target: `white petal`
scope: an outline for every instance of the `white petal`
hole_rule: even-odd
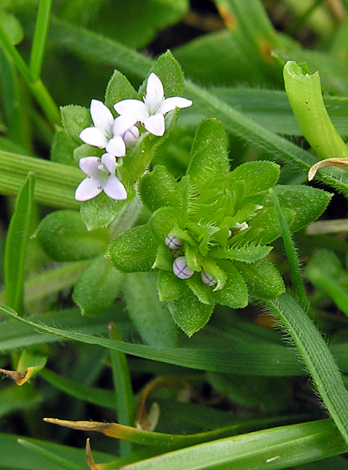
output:
[[[147,117],[148,115],[145,104],[142,101],[133,99],[126,99],[115,104],[114,107],[117,113],[121,115],[126,114],[131,116],[135,116],[137,122],[137,120],[141,121]]]
[[[102,162],[108,171],[113,175],[115,174],[115,165],[116,163],[115,156],[109,153],[104,153],[101,159],[102,161]]]
[[[81,158],[79,161],[79,166],[82,171],[86,174],[90,176],[92,176],[98,173],[99,172],[98,165],[100,163],[100,159],[99,158],[94,156],[90,156],[90,157]]]
[[[145,129],[149,131],[152,134],[157,136],[161,136],[164,134],[165,128],[165,123],[163,114],[157,114],[147,118],[144,124]]]
[[[101,130],[95,127],[90,127],[85,129],[81,132],[79,136],[82,141],[90,145],[95,146],[99,148],[105,148],[106,144],[107,144],[108,140]]]
[[[164,100],[158,110],[159,113],[165,114],[170,111],[176,108],[184,108],[188,107],[192,105],[192,101],[185,98],[179,97],[172,97]]]
[[[104,187],[104,192],[111,198],[117,200],[123,200],[127,198],[127,193],[123,185],[118,179],[115,175],[111,175],[108,179]]]
[[[91,100],[90,111],[94,125],[98,128],[103,131],[106,136],[111,132],[114,119],[112,114],[108,107],[104,105],[101,101],[97,100]]]
[[[120,157],[125,156],[126,150],[125,144],[121,136],[118,135],[110,140],[106,146],[106,148],[107,152],[114,155],[115,156]]]
[[[75,199],[79,201],[86,201],[91,199],[98,195],[102,190],[102,188],[100,184],[100,181],[96,178],[91,177],[87,177],[87,178],[83,180],[77,188],[75,192]]]
[[[164,96],[164,92],[162,83],[158,76],[153,73],[151,73],[148,79],[147,84],[145,102],[147,109],[150,110],[157,109],[163,100]]]
[[[126,114],[120,116],[115,119],[113,126],[113,132],[114,136],[120,135],[121,136],[137,122],[138,120],[136,116]]]

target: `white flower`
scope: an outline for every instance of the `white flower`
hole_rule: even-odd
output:
[[[127,198],[127,194],[123,185],[115,175],[116,163],[115,157],[109,153],[106,153],[100,158],[93,156],[80,159],[79,163],[80,169],[88,176],[80,183],[75,192],[75,199],[79,201],[84,201],[92,199],[99,194],[102,190],[111,198],[117,200],[123,200]]]
[[[134,120],[133,123],[140,121],[147,131],[157,136],[162,136],[165,131],[165,126],[164,115],[168,112],[177,108],[185,108],[192,105],[192,101],[181,97],[172,97],[165,99],[163,87],[161,80],[153,73],[151,73],[147,82],[146,93],[144,97],[144,102],[134,99],[127,99],[119,102],[114,105],[115,110],[122,116],[133,116]]]
[[[92,99],[90,107],[90,112],[94,126],[86,128],[80,133],[80,139],[87,144],[100,148],[105,148],[107,152],[119,157],[125,156],[126,150],[126,145],[122,137],[132,128],[134,135],[138,131],[133,131],[134,125],[134,120],[124,116],[122,119],[115,119],[108,107],[104,105],[101,101]]]

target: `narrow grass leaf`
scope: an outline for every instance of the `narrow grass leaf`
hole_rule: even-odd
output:
[[[118,422],[123,425],[130,426],[134,426],[134,407],[135,399],[133,394],[131,380],[126,355],[123,353],[118,351],[110,350],[110,354],[114,385],[115,389],[115,401],[118,418]],[[130,443],[122,441],[120,444],[120,451],[121,457],[131,454],[132,448]],[[116,325],[114,323],[109,325],[109,335],[112,340],[119,340],[120,338]]]
[[[26,111],[21,101],[19,80],[18,79],[18,75],[13,62],[3,50],[0,50],[0,63],[1,75],[0,79],[1,85],[2,107],[5,114],[7,129],[6,135],[9,141],[19,146],[29,150],[29,137],[30,133],[28,128],[26,128],[24,119]]]
[[[297,348],[313,380],[318,392],[345,441],[348,443],[348,392],[345,387],[337,365],[325,341],[312,321],[291,296],[285,293],[276,300],[267,304],[280,319]]]
[[[30,61],[30,69],[34,79],[36,80],[39,79],[41,71],[47,36],[52,4],[52,0],[40,0],[39,5],[34,36],[33,41],[31,52]]]
[[[171,470],[182,470],[184,461],[184,470],[200,470],[204,468],[226,470],[233,468],[233,470],[251,470],[282,469],[340,454],[347,449],[347,445],[333,426],[331,420],[325,420],[270,429],[218,440],[171,452],[123,467],[126,470],[154,470],[159,468]]]
[[[44,456],[38,453],[31,448],[19,444],[18,441],[19,436],[2,433],[0,434],[1,464],[0,468],[15,470],[62,470],[62,466],[54,461],[50,461]],[[26,438],[25,441],[45,449],[52,453],[61,457],[76,465],[76,470],[86,469],[85,458],[85,452],[82,450],[37,439]],[[116,458],[106,453],[98,452],[94,452],[95,458],[108,463]]]
[[[75,464],[67,459],[57,454],[38,445],[23,439],[18,439],[18,443],[26,448],[31,450],[36,453],[46,458],[48,461],[56,463],[66,470],[83,470],[84,468],[79,465]]]
[[[4,268],[5,288],[7,304],[13,308],[19,313],[23,314],[24,294],[24,278],[25,260],[28,240],[30,235],[31,221],[34,199],[34,185],[35,183],[34,174],[30,172],[19,194],[17,199],[14,213],[12,217],[8,231],[5,248]]]
[[[115,408],[115,397],[113,392],[106,390],[85,385],[77,381],[63,377],[45,368],[39,372],[39,375],[53,386],[62,391],[80,400],[100,406],[113,409]]]
[[[281,229],[282,235],[287,256],[289,263],[290,273],[291,279],[296,297],[297,297],[302,308],[307,312],[309,308],[309,303],[306,292],[301,273],[295,246],[291,236],[290,230],[276,194],[271,188],[269,193],[274,205]]]

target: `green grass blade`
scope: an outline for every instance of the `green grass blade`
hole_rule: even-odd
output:
[[[261,74],[261,82],[267,82],[267,79],[274,83],[280,83],[280,75],[279,70],[275,64],[270,59],[270,52],[274,49],[279,49],[281,44],[269,18],[261,1],[257,0],[251,0],[247,1],[241,0],[215,0],[216,5],[222,18],[241,51],[241,55],[245,61],[249,61],[254,64],[255,70],[255,75]]]
[[[45,418],[46,422],[68,428],[86,431],[95,431],[100,432],[109,437],[140,445],[148,446],[151,448],[161,448],[167,451],[202,443],[202,442],[215,441],[220,438],[229,437],[252,431],[256,429],[268,428],[282,424],[295,421],[301,417],[295,415],[289,416],[280,416],[258,419],[252,419],[236,420],[230,425],[208,431],[192,434],[173,434],[141,430],[134,427],[125,426],[117,423],[111,423],[61,420],[53,418]]]
[[[327,409],[346,442],[348,443],[348,392],[345,387],[337,365],[325,341],[312,321],[289,294],[283,294],[275,301],[268,302],[269,306],[282,322],[286,330],[291,337],[301,356]]]
[[[40,105],[48,118],[52,124],[59,125],[61,121],[60,114],[58,109],[52,98],[42,82],[34,77],[31,71],[11,41],[0,22],[0,41],[5,51],[9,54],[20,73],[28,85],[37,101]]]
[[[332,300],[343,313],[348,316],[348,294],[347,289],[338,283],[336,278],[335,278],[328,273],[316,266],[308,266],[306,269],[306,276],[317,288],[322,290],[325,294],[329,296]]]
[[[6,299],[8,305],[15,309],[18,313],[23,314],[24,296],[24,286],[25,262],[28,240],[30,235],[31,221],[34,199],[34,174],[30,172],[18,196],[14,212],[10,223],[6,240],[4,262],[4,275]]]
[[[114,393],[110,391],[88,386],[78,382],[59,375],[45,368],[40,371],[39,374],[42,378],[58,389],[80,400],[100,406],[112,409],[115,409],[115,400]]]
[[[1,419],[8,414],[18,412],[18,411],[23,412],[37,409],[38,405],[42,403],[43,399],[42,394],[35,391],[33,387],[19,387],[16,383],[0,390],[0,417]]]
[[[300,267],[294,243],[292,239],[288,224],[282,210],[276,194],[271,188],[269,192],[275,208],[278,220],[280,225],[285,248],[285,249],[289,263],[290,273],[292,283],[295,295],[304,311],[307,313],[310,307],[301,273]]]
[[[14,320],[2,324],[0,331],[0,350],[4,352],[23,347],[66,340],[82,342],[86,344],[95,344],[107,349],[112,349],[143,358],[188,368],[234,374],[264,376],[288,376],[295,375],[302,376],[307,374],[301,362],[299,362],[295,348],[255,340],[252,344],[252,340],[232,343],[230,339],[226,342],[220,331],[216,329],[212,331],[212,335],[222,338],[218,345],[207,347],[205,341],[201,347],[184,347],[158,350],[149,346],[120,341],[112,341],[96,335],[107,334],[107,326],[110,321],[116,321],[121,335],[128,335],[132,331],[129,322],[120,322],[120,312],[108,310],[96,317],[83,317],[77,309],[32,317],[30,321],[14,315],[13,311],[5,306],[1,306],[0,310]],[[348,371],[348,345],[342,343],[330,345],[331,349],[339,364],[340,370]],[[52,327],[57,324],[65,326],[58,329]]]
[[[120,320],[121,310],[114,311],[108,310],[96,317],[81,316],[79,309],[75,309],[69,309],[57,312],[56,310],[44,315],[41,314],[33,317],[39,323],[41,322],[47,326],[51,326],[57,324],[63,324],[65,328],[72,330],[77,330],[81,333],[89,335],[98,335],[107,334],[107,326],[109,321],[118,321],[118,326],[122,335],[130,334],[131,328],[130,322]],[[19,348],[23,348],[36,345],[53,343],[62,340],[58,336],[36,332],[32,327],[24,324],[19,324],[17,321],[1,322],[0,335],[0,350],[3,352],[8,352]]]
[[[39,454],[28,447],[21,446],[18,442],[18,436],[2,433],[0,433],[1,462],[0,469],[13,470],[62,470],[62,466],[52,461],[48,461],[47,458]],[[25,438],[25,441],[41,447],[55,454],[60,456],[73,463],[80,469],[86,469],[85,457],[85,453],[84,449],[78,449],[64,445],[59,445],[41,440]],[[104,453],[95,451],[93,454],[98,461],[108,462],[116,458]]]
[[[76,53],[88,61],[109,64],[116,67],[122,72],[138,80],[139,86],[154,64],[153,60],[120,43],[118,43],[95,32],[60,19],[52,15],[50,29],[50,40],[71,51]]]
[[[2,105],[6,116],[7,138],[12,142],[23,148],[28,148],[28,129],[26,129],[23,117],[25,115],[21,98],[17,72],[13,63],[13,62],[4,51],[0,50],[0,65],[1,75],[0,79],[1,83],[2,99]]]
[[[18,443],[26,448],[31,450],[36,453],[46,458],[47,461],[56,463],[66,470],[82,470],[85,468],[71,462],[67,459],[57,454],[38,445],[23,439],[18,439]]]
[[[115,398],[118,421],[121,424],[128,426],[134,426],[135,411],[134,406],[135,401],[132,389],[131,380],[126,355],[122,352],[111,350],[110,353],[111,363],[113,375],[113,379],[115,390]],[[120,453],[121,457],[129,455],[133,449],[129,442],[121,441],[120,444]],[[113,340],[119,340],[120,338],[116,325],[114,323],[109,325],[110,337]]]
[[[347,446],[333,425],[331,420],[325,420],[270,429],[218,440],[167,453],[139,462],[121,467],[125,470],[154,470],[160,468],[164,470],[200,470],[204,468],[224,470],[251,470],[282,469],[340,454],[346,451]]]
[[[242,102],[243,110],[243,114],[255,122],[272,132],[277,134],[297,136],[302,136],[303,134],[295,118],[285,91],[250,88],[242,88],[222,87],[220,88],[214,88],[214,94],[222,101],[234,108],[240,107]],[[348,133],[348,98],[333,96],[324,96],[324,102],[333,124],[340,135],[346,136]],[[179,121],[182,125],[197,126],[204,117],[210,117],[202,109],[198,111],[194,105],[180,114]]]
[[[294,349],[272,344],[268,346],[265,342],[252,344],[248,343],[240,344],[236,343],[226,347],[206,348],[180,348],[160,349],[145,345],[115,340],[113,341],[93,334],[99,334],[103,327],[104,321],[104,332],[108,321],[112,320],[111,316],[98,317],[94,322],[90,319],[73,317],[66,322],[66,329],[56,328],[51,325],[56,323],[55,316],[50,317],[46,324],[41,316],[36,322],[17,316],[14,311],[4,305],[0,305],[0,311],[6,315],[17,321],[7,323],[0,331],[0,349],[4,351],[26,345],[57,341],[62,339],[97,345],[109,349],[156,361],[179,365],[185,367],[203,370],[251,375],[304,375],[303,368],[296,358],[296,353]],[[36,332],[51,333],[45,336]],[[85,329],[86,333],[83,332],[86,324],[91,326]],[[95,332],[91,327],[95,324]],[[24,325],[17,325],[18,321]],[[38,331],[30,331],[31,328]],[[61,318],[58,323],[62,324]]]
[[[34,80],[38,80],[40,76],[41,72],[42,65],[48,30],[51,10],[52,4],[52,0],[41,0],[39,4],[36,26],[33,41],[31,52],[30,61],[30,69]]]

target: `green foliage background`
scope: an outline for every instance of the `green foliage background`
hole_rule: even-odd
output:
[[[0,275],[0,371],[5,375],[0,385],[0,469],[165,469],[346,469],[348,437],[347,375],[348,371],[347,210],[348,178],[344,168],[321,168],[313,182],[307,183],[307,171],[320,159],[346,157],[348,120],[348,54],[347,1],[262,0],[220,0],[201,2],[182,0],[2,0],[0,7]],[[111,108],[116,101],[142,95],[150,71],[160,75],[167,96],[183,96],[193,101],[193,107],[166,116],[167,133],[159,140],[145,132],[122,169],[128,196],[127,202],[112,201],[102,194],[80,206],[73,193],[83,176],[75,161],[92,151],[78,139],[80,131],[91,123],[89,108],[91,99],[103,100]],[[186,236],[185,255],[198,274],[183,286],[167,268],[168,256],[162,240],[169,229]],[[220,195],[231,193],[251,227],[234,235],[235,245],[211,249],[217,227],[229,236],[218,214],[227,210]],[[220,291],[213,292],[196,281],[201,265],[214,269]],[[202,238],[190,244],[186,217],[201,227]],[[150,411],[153,402],[160,411],[157,424]],[[91,439],[92,452],[84,456],[86,437]],[[250,203],[262,206],[262,215],[255,215]]]

